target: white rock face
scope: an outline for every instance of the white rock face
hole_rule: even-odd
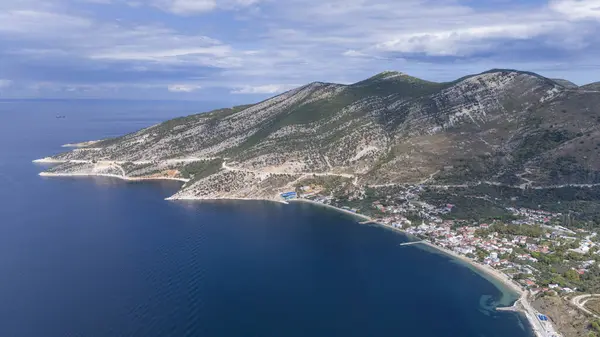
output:
[[[174,198],[252,198],[277,199],[280,192],[293,189],[298,180],[313,175],[354,178],[356,184],[400,182],[418,182],[445,168],[459,166],[456,161],[463,158],[489,158],[500,152],[509,154],[523,143],[530,131],[526,127],[533,116],[543,121],[557,103],[567,99],[578,89],[566,89],[554,82],[533,74],[514,71],[491,71],[455,82],[442,84],[422,81],[397,72],[387,72],[350,86],[316,82],[287,92],[252,106],[227,109],[175,119],[114,139],[94,142],[44,160],[65,163],[51,170],[56,173],[101,173],[140,177],[147,176],[190,180]],[[497,166],[507,165],[513,158],[504,154]]]

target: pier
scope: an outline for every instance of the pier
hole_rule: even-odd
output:
[[[399,244],[399,246],[404,246],[418,244],[426,242],[423,240],[419,241],[415,241],[407,242]]]
[[[507,311],[520,312],[521,310],[521,309],[518,305],[518,304],[520,300],[519,298],[513,305],[509,307],[499,307],[495,309],[498,311]]]

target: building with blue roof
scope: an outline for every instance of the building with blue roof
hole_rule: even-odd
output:
[[[283,199],[288,200],[297,198],[297,193],[293,191],[289,192],[285,192],[280,194],[280,195]]]

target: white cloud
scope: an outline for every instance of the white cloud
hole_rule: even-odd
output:
[[[232,94],[274,94],[279,93],[298,87],[298,85],[282,84],[267,84],[269,85],[246,86],[239,87],[231,91]]]
[[[118,46],[112,50],[100,51],[97,53],[90,55],[90,58],[120,60],[143,60],[154,61],[167,58],[178,57],[189,55],[201,54],[214,55],[223,55],[230,48],[226,46],[215,46],[196,48],[186,48],[168,49],[156,48],[160,46],[139,46],[132,45],[130,46]]]
[[[4,36],[26,42],[31,42],[32,46],[11,49],[7,48],[7,53],[22,55],[72,56],[88,58],[94,60],[137,61],[145,61],[157,63],[172,63],[202,65],[220,68],[236,67],[240,65],[240,58],[236,56],[231,47],[207,36],[180,33],[172,29],[154,25],[141,25],[96,21],[89,18],[66,14],[48,12],[13,10],[0,13],[0,37]],[[52,40],[52,49],[49,49],[46,40]]]
[[[579,29],[576,22],[569,22],[562,13],[558,13],[549,6],[508,0],[502,6],[468,7],[466,1],[388,0],[369,1],[365,0],[302,0],[289,0],[282,12],[286,15],[281,19],[296,25],[274,24],[270,37],[278,43],[298,49],[308,48],[302,51],[306,54],[317,52],[331,56],[336,53],[350,59],[369,59],[373,62],[378,59],[389,59],[391,55],[398,58],[411,57],[415,58],[419,55],[438,56],[467,57],[477,54],[494,55],[515,47],[519,41],[530,41],[529,46],[544,45],[572,54],[591,45],[585,42],[593,33],[593,28]],[[571,15],[579,18],[599,16],[598,12],[600,0],[556,0],[552,2],[572,10]],[[526,48],[526,44],[519,44],[519,48]]]
[[[173,92],[181,92],[188,93],[201,89],[202,87],[198,85],[186,84],[172,84],[167,86],[168,91]]]
[[[497,7],[497,1],[485,5],[469,7],[474,1],[457,0],[95,0],[0,0],[0,55],[6,68],[17,74],[17,68],[4,61],[11,60],[31,77],[30,82],[45,82],[74,85],[97,82],[127,90],[123,82],[140,84],[135,90],[147,88],[155,92],[188,92],[203,88],[199,93],[209,95],[213,88],[239,94],[271,95],[311,81],[354,82],[386,69],[394,69],[435,80],[444,80],[493,67],[514,67],[528,69],[546,64],[571,64],[578,67],[577,59],[586,55],[592,64],[600,51],[597,37],[600,0],[550,0],[546,3],[505,0]],[[18,82],[20,88],[23,81],[12,74],[4,74]],[[53,71],[40,71],[35,65],[47,66]],[[99,5],[106,6],[101,14],[94,12]],[[158,10],[182,16],[176,17],[162,13],[156,15]]]
[[[0,89],[9,87],[11,86],[13,82],[11,80],[5,79],[0,79]]]
[[[160,8],[178,15],[191,15],[201,13],[209,12],[213,10],[218,6],[215,0],[167,0],[165,1],[161,1],[156,5]]]
[[[360,51],[352,49],[346,51],[342,53],[342,57],[343,56],[351,58],[358,58],[374,60],[392,60],[396,62],[404,62],[407,61],[403,58],[399,57],[393,57],[395,58],[391,59],[388,57],[381,55],[380,55],[372,50],[366,50]]]
[[[200,85],[192,84],[172,84],[168,85],[156,83],[114,83],[110,82],[89,84],[75,83],[58,83],[43,81],[28,84],[28,88],[35,91],[56,92],[98,93],[119,92],[126,92],[129,90],[157,90],[164,91],[165,87],[170,92],[191,92],[202,89]]]
[[[433,56],[467,56],[475,52],[489,50],[494,44],[489,42],[490,40],[499,39],[519,40],[530,39],[557,28],[558,23],[529,23],[527,24],[495,25],[496,26],[477,26],[452,30],[428,32],[402,35],[394,39],[377,44],[373,49],[389,52],[414,53],[422,53]]]
[[[112,2],[112,0],[75,0],[75,1],[91,3],[98,4],[111,4]]]
[[[156,0],[155,5],[159,8],[177,15],[187,16],[208,13],[218,8],[226,10],[234,10],[255,5],[263,0]]]
[[[555,0],[550,2],[550,8],[555,11],[566,16],[572,20],[600,19],[600,0]]]
[[[344,52],[343,55],[349,57],[370,57],[369,55],[363,52],[351,49]]]
[[[33,10],[12,10],[0,11],[0,34],[17,34],[21,37],[28,38],[50,37],[57,33],[64,32],[75,32],[88,29],[92,26],[92,22],[86,18],[59,13],[44,11]]]

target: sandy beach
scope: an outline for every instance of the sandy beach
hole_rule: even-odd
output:
[[[345,213],[364,220],[367,221],[373,221],[370,217],[347,210],[333,206],[321,203],[306,199],[291,199],[290,202],[299,202],[308,203],[314,205],[328,208],[341,212]],[[388,227],[390,226],[387,226],[383,225],[383,226]]]
[[[522,288],[506,275],[499,271],[487,265],[481,264],[467,257],[461,255],[451,250],[438,246],[427,241],[423,241],[422,243],[453,257],[471,265],[486,274],[501,282],[504,285],[519,295],[522,295],[524,291]]]

